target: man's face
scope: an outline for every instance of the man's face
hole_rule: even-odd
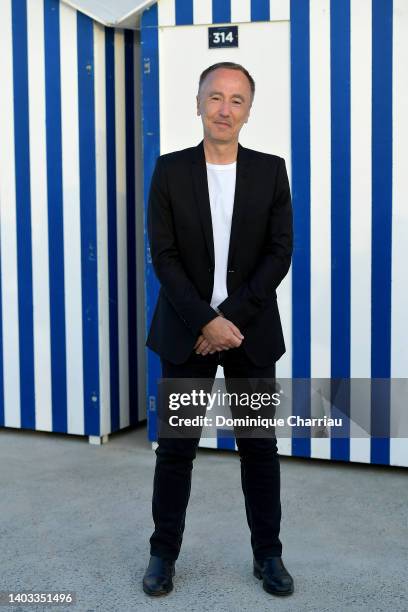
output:
[[[252,99],[250,84],[245,74],[240,71],[226,68],[219,68],[208,74],[203,83],[197,97],[197,115],[201,115],[205,137],[215,143],[223,143],[236,142],[241,128],[248,120]]]

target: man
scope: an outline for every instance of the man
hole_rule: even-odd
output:
[[[275,363],[285,351],[275,290],[289,270],[292,252],[292,214],[289,184],[284,159],[245,148],[238,143],[239,131],[248,120],[255,90],[253,78],[243,66],[229,62],[222,62],[209,67],[200,75],[196,114],[202,118],[204,137],[198,146],[159,156],[151,182],[148,212],[148,231],[153,265],[161,286],[146,345],[161,356],[162,377],[166,379],[214,379],[219,363],[223,366],[225,379],[254,378],[275,379]],[[254,575],[263,580],[263,588],[272,594],[285,595],[293,592],[293,581],[282,562],[282,547],[279,537],[281,515],[280,494],[280,467],[275,436],[268,438],[237,438],[247,519],[251,534]],[[172,590],[175,562],[179,555],[191,485],[191,471],[200,437],[174,438],[159,436],[153,488],[152,510],[155,529],[150,539],[150,561],[143,580],[144,591],[150,595],[166,594]]]

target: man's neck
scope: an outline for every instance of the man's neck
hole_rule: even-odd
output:
[[[238,147],[238,143],[237,141],[229,143],[218,143],[210,142],[204,138],[204,150],[205,154],[206,162],[214,164],[227,164],[235,162],[237,158]]]

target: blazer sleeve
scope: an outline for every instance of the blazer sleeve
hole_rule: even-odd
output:
[[[293,248],[293,218],[289,182],[284,158],[279,158],[275,187],[267,229],[267,237],[263,246],[262,255],[252,275],[221,303],[218,307],[226,317],[239,327],[244,328],[266,305],[280,283],[286,275],[290,267]]]
[[[211,320],[219,315],[199,294],[195,286],[189,278],[180,259],[175,235],[173,214],[172,215],[165,164],[162,157],[158,157],[156,163],[151,182],[148,204],[147,222],[149,243],[153,266],[157,277],[166,296],[182,320],[195,335],[199,335],[203,326]]]

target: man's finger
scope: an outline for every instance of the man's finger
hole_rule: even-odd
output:
[[[201,334],[198,338],[194,346],[194,349],[198,347],[204,339],[204,336]]]
[[[209,353],[211,349],[211,345],[208,343],[207,344],[202,350],[201,354],[204,355],[205,355]]]
[[[236,337],[238,336],[233,335],[228,342],[229,349],[230,348],[235,348],[240,346],[242,342],[241,338]]]
[[[209,341],[204,338],[203,340],[197,348],[196,351],[197,354],[205,354],[214,348]]]
[[[201,351],[208,345],[208,341],[204,338],[198,346],[196,350],[198,350],[197,349]]]
[[[230,320],[229,322],[228,320],[231,331],[235,334],[234,335],[241,339],[244,339],[244,335],[242,334],[241,333],[238,327],[234,325]]]

